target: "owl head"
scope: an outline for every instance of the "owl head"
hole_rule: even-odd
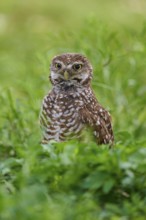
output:
[[[74,84],[81,85],[89,84],[91,80],[92,76],[92,66],[85,56],[75,53],[66,53],[54,57],[51,64],[50,69],[50,79],[53,85],[59,84],[63,82],[70,84]]]

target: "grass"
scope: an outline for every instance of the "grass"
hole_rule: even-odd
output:
[[[5,220],[17,219],[72,220],[87,220],[91,219],[108,220],[144,220],[146,215],[146,174],[145,170],[146,164],[146,141],[145,137],[146,123],[146,64],[145,60],[146,48],[145,44],[146,38],[146,27],[144,2],[140,1],[143,7],[138,7],[139,13],[125,10],[125,16],[130,16],[129,21],[121,16],[127,6],[123,5],[122,13],[114,15],[108,22],[109,14],[103,18],[100,12],[97,16],[91,13],[86,14],[89,6],[93,8],[98,5],[93,1],[92,5],[86,2],[84,10],[78,9],[78,16],[74,19],[76,6],[65,6],[71,11],[68,22],[62,14],[62,20],[57,16],[59,7],[50,2],[50,9],[45,2],[35,4],[31,1],[29,6],[27,1],[21,5],[15,0],[15,5],[9,0],[8,3],[2,1],[2,12],[0,17],[1,31],[0,43],[1,47],[0,56],[0,74],[1,78],[0,95],[1,108],[0,113],[0,219]],[[49,148],[42,148],[39,143],[41,137],[38,119],[42,99],[51,87],[48,80],[49,70],[49,64],[53,56],[63,52],[79,52],[85,54],[90,60],[94,68],[94,75],[92,86],[98,99],[112,114],[115,137],[115,144],[114,149],[110,150],[105,146],[97,147],[95,143],[89,142],[88,138],[83,142],[74,141],[62,143],[51,143]],[[112,6],[109,10],[111,14],[116,11],[115,2],[111,1]],[[101,6],[102,10],[109,7],[108,3]],[[131,10],[136,8],[136,1]],[[118,22],[114,22],[115,15]],[[101,11],[97,8],[94,12]],[[60,20],[63,24],[60,28]],[[119,1],[118,5],[123,4]],[[52,14],[46,13],[52,11]],[[79,24],[76,19],[80,20]]]

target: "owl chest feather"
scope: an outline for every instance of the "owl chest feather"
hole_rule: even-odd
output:
[[[45,135],[47,140],[50,139],[54,139],[57,141],[64,140],[68,138],[77,136],[79,134],[83,127],[83,123],[81,119],[80,112],[81,109],[84,108],[84,101],[82,97],[83,92],[80,88],[76,93],[73,89],[69,90],[65,89],[65,90],[59,92],[53,89],[49,95],[45,97],[43,106],[44,106],[47,124],[45,131]]]

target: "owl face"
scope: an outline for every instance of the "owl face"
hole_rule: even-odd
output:
[[[51,70],[50,79],[53,85],[58,84],[64,82],[69,84],[73,84],[84,85],[89,83],[92,77],[92,67],[86,57],[80,54],[70,53],[66,53],[68,54],[64,54],[56,56],[52,61],[50,69]]]

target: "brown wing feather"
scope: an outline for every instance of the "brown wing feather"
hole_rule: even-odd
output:
[[[114,140],[112,127],[111,122],[111,117],[108,111],[107,111],[103,108],[100,106],[100,107],[97,114],[98,114],[97,119],[97,121],[94,127],[95,132],[94,130],[95,135],[98,139],[98,143],[101,144],[110,144],[112,145]]]
[[[112,145],[114,140],[113,132],[111,122],[111,117],[108,111],[107,111],[94,99],[93,104],[87,105],[82,109],[81,110],[81,116],[83,123],[87,124],[91,127],[93,128],[95,137],[96,137],[98,145],[99,144],[108,144]]]

